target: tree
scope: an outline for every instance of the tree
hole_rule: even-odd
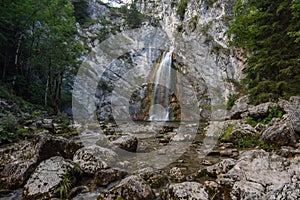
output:
[[[45,105],[50,105],[58,113],[59,107],[61,95],[61,89],[63,80],[68,80],[64,77],[73,73],[80,63],[79,58],[85,50],[76,37],[77,31],[74,14],[74,8],[69,0],[51,0],[53,1],[42,0],[38,1],[34,0],[19,0],[11,1],[5,0],[4,8],[1,7],[0,21],[0,26],[6,28],[0,36],[1,47],[0,52],[1,57],[2,81],[8,81],[13,77],[12,84],[16,93],[30,100],[38,100],[34,103],[42,103],[43,99]],[[44,94],[45,98],[41,98]]]
[[[135,2],[132,2],[130,5],[130,7],[128,11],[127,12],[126,20],[128,24],[131,28],[137,28],[141,26],[143,20],[143,16],[138,10],[137,6]]]
[[[250,100],[255,104],[268,101],[274,101],[280,98],[287,98],[292,95],[296,95],[300,94],[300,70],[299,66],[300,56],[300,49],[299,42],[290,36],[299,31],[300,27],[299,21],[294,19],[292,9],[292,0],[286,0],[282,1],[276,0],[268,0],[262,1],[250,0],[246,1],[242,0],[238,0],[235,5],[234,12],[235,18],[230,30],[234,37],[233,44],[248,50],[251,54],[247,59],[247,66],[244,71],[246,75],[244,81],[247,85]]]

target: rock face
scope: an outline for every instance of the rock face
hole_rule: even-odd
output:
[[[151,200],[155,199],[155,196],[151,188],[141,177],[136,175],[132,175],[122,180],[119,184],[112,188],[109,192],[103,193],[97,198],[99,199],[110,200],[119,199],[117,198],[124,199],[141,200],[148,199],[146,200]]]
[[[184,183],[172,184],[171,184],[168,188],[167,192],[163,199],[170,200],[181,200],[185,199],[202,200],[207,200],[210,198],[209,197],[204,188],[202,184],[195,182],[182,182]]]
[[[73,141],[60,137],[56,137],[43,133],[36,135],[32,142],[27,142],[23,143],[17,147],[7,151],[12,151],[11,156],[7,161],[5,158],[1,159],[1,162],[5,162],[3,171],[0,172],[0,185],[4,188],[13,188],[18,187],[24,184],[38,164],[42,161],[47,159],[53,156],[61,156],[68,159],[72,158],[72,157],[76,150],[80,148],[81,146]]]
[[[72,162],[68,161],[61,157],[56,156],[44,161],[40,163],[31,176],[24,187],[24,197],[28,199],[48,199],[52,197],[59,196],[60,190],[64,190],[61,196],[67,196],[68,190],[69,192],[70,187],[76,183],[76,178],[75,176],[77,171],[75,166]]]
[[[223,103],[228,95],[234,92],[234,84],[227,79],[238,80],[242,77],[241,69],[243,65],[236,53],[232,53],[227,33],[229,20],[227,16],[231,14],[234,2],[233,0],[207,2],[206,0],[194,1],[188,1],[183,20],[176,12],[180,0],[171,1],[148,1],[142,0],[136,2],[138,10],[147,16],[141,27],[135,34],[125,35],[124,40],[106,41],[105,49],[99,49],[100,42],[96,37],[101,34],[102,26],[100,21],[86,30],[81,30],[83,36],[91,41],[92,54],[86,64],[92,67],[97,65],[99,69],[95,70],[87,69],[88,75],[97,73],[97,81],[91,77],[90,81],[94,84],[89,84],[86,78],[81,85],[79,80],[75,85],[79,89],[85,84],[91,88],[87,93],[96,91],[96,98],[86,99],[84,94],[74,92],[74,98],[89,109],[97,110],[97,118],[101,120],[117,118],[118,112],[111,104],[116,98],[113,94],[118,86],[126,88],[140,88],[136,90],[128,90],[120,99],[124,96],[130,100],[129,113],[126,117],[132,119],[146,119],[148,109],[143,109],[143,99],[147,99],[148,84],[153,78],[149,72],[155,70],[155,64],[165,50],[174,45],[175,49],[173,58],[178,66],[173,67],[183,78],[178,77],[177,80],[182,80],[182,86],[187,88],[194,87],[189,91],[179,91],[188,93],[182,97],[193,96],[195,91],[201,107],[207,106],[212,98],[216,105]],[[99,2],[90,3],[91,17],[100,16],[104,13],[106,20],[113,22],[106,26],[114,33],[130,29],[126,24],[122,15],[117,15],[102,5],[95,5]],[[163,31],[165,35],[148,30],[156,26]],[[171,102],[170,106],[171,110],[179,110],[179,104]],[[116,52],[119,57],[116,61],[106,63]],[[187,117],[184,113],[179,113],[175,112],[175,116],[170,118]],[[101,62],[102,53],[109,54],[108,58],[102,58],[105,62]],[[129,77],[125,75],[134,68],[134,73]],[[84,117],[89,113],[73,112]],[[141,118],[137,116],[140,111],[144,112]],[[177,98],[182,107],[182,99]],[[123,55],[118,54],[126,49]],[[92,108],[92,100],[96,106]],[[128,44],[131,50],[126,50]],[[146,31],[140,32],[141,28]],[[136,49],[143,49],[142,52]],[[142,70],[138,68],[142,65]]]
[[[230,193],[231,199],[257,199],[263,197],[266,193],[274,191],[295,180],[299,179],[300,175],[299,162],[298,160],[291,160],[281,157],[277,155],[268,153],[262,150],[251,150],[243,153],[233,168],[226,173],[221,175],[220,182],[223,185],[227,187],[233,187]]]
[[[94,174],[98,172],[103,169],[107,169],[109,167],[114,166],[116,162],[118,159],[118,155],[113,151],[109,149],[101,147],[97,145],[93,145],[88,147],[84,147],[78,150],[74,155],[73,161],[78,164],[83,172],[89,174]]]

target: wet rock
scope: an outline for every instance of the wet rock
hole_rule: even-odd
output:
[[[267,103],[263,103],[256,106],[251,107],[247,110],[249,111],[248,116],[256,119],[261,118],[267,117],[269,113],[269,109],[272,108],[277,107],[277,104],[272,102],[265,102]]]
[[[100,171],[95,175],[94,180],[96,185],[99,186],[107,186],[108,184],[121,179],[125,177],[128,174],[124,171],[123,171],[116,169],[111,168],[109,169],[105,169]]]
[[[75,152],[83,146],[79,144],[74,142],[73,140],[69,140],[65,138],[61,137],[52,136],[48,134],[39,134],[34,138],[33,143],[35,146],[36,153],[38,156],[38,160],[41,161],[49,158],[53,156],[60,156],[67,159],[72,159]]]
[[[207,200],[210,198],[209,197],[202,184],[195,182],[182,182],[184,183],[172,184],[168,187],[168,188],[166,193],[162,199],[171,200],[184,199],[203,200]]]
[[[73,141],[60,137],[55,137],[45,133],[40,133],[31,141],[13,145],[13,148],[4,149],[1,158],[1,164],[3,161],[3,169],[0,173],[0,185],[4,188],[14,188],[19,187],[24,184],[34,170],[40,162],[54,156],[61,156],[68,159],[72,158],[75,151],[81,147],[81,146]],[[10,158],[4,160],[3,156],[6,156],[10,154]]]
[[[158,188],[162,187],[168,183],[168,177],[162,172],[158,172],[153,170],[153,169],[149,167],[138,171],[138,175],[144,179],[151,187],[152,188]]]
[[[247,96],[244,96],[236,100],[234,105],[231,109],[231,111],[230,109],[231,114],[230,118],[233,119],[239,119],[241,118],[241,114],[247,111],[249,107],[249,104]]]
[[[131,200],[142,200],[144,199],[151,200],[155,199],[155,195],[150,186],[139,176],[135,175],[132,175],[124,179],[110,190],[107,192],[100,194],[101,195],[97,198],[99,199],[108,200],[113,200],[119,198]]]
[[[217,175],[224,174],[228,172],[236,163],[236,160],[232,159],[229,158],[229,159],[222,160],[222,161],[206,168],[207,172],[210,176],[217,177]]]
[[[264,142],[270,145],[282,146],[289,145],[294,145],[297,143],[297,139],[298,137],[293,130],[290,123],[286,122],[278,122],[280,123],[275,123],[275,124],[264,131],[261,138]]]
[[[232,188],[230,195],[232,199],[238,199],[241,197],[244,199],[252,199],[261,196],[265,195],[267,192],[275,190],[281,187],[285,184],[290,183],[296,177],[298,178],[300,175],[300,171],[299,167],[300,161],[294,160],[290,160],[286,158],[260,150],[250,150],[252,151],[247,151],[242,154],[236,163],[234,167],[225,174],[220,175],[220,184]]]
[[[169,175],[170,179],[176,182],[180,182],[185,181],[186,177],[182,168],[176,167],[174,167],[169,170]]]
[[[73,159],[74,162],[78,164],[83,172],[87,174],[94,174],[98,172],[103,169],[107,169],[109,167],[114,166],[118,159],[118,155],[113,151],[110,149],[104,148],[97,145],[93,145],[88,147],[84,147],[75,152]]]
[[[81,193],[82,195],[82,193],[86,193],[90,191],[90,189],[86,186],[85,185],[81,186],[75,187],[71,189],[68,195],[68,199],[72,198]]]
[[[109,144],[114,145],[124,150],[132,152],[136,152],[138,144],[138,139],[134,135],[128,134],[127,135],[123,135],[117,139],[111,142],[111,143]]]
[[[78,168],[70,161],[68,161],[61,157],[56,156],[42,162],[38,166],[28,180],[24,187],[24,191],[23,193],[25,198],[30,199],[48,199],[52,197],[58,197],[61,187],[64,187],[64,195],[67,196],[68,191],[76,182],[76,175]]]

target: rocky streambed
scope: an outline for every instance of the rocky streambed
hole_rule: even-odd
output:
[[[299,103],[299,97],[293,97],[288,101],[281,101],[277,103],[267,103],[256,106],[250,106],[244,98],[237,100],[227,120],[220,122],[175,122],[169,123],[137,122],[133,125],[126,122],[122,124],[109,123],[89,124],[78,129],[79,135],[68,139],[57,135],[50,131],[44,131],[35,135],[32,139],[13,144],[2,146],[0,153],[0,199],[135,199],[300,199],[300,149],[297,110]],[[274,108],[282,111],[282,115],[275,115]],[[211,133],[210,130],[220,130]]]

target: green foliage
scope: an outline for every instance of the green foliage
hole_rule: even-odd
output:
[[[137,6],[135,2],[132,2],[128,11],[127,10],[126,20],[127,24],[132,28],[138,28],[142,25],[143,19],[143,15],[138,11]]]
[[[233,125],[229,124],[224,131],[221,136],[220,135],[221,140],[228,141],[230,140],[231,134],[233,130]]]
[[[248,139],[239,137],[235,140],[235,144],[240,148],[250,148],[259,147],[267,151],[272,151],[276,149],[274,146],[267,145],[267,144],[260,140],[259,139],[258,137],[250,138]]]
[[[81,25],[85,25],[89,23],[91,20],[88,11],[88,1],[86,0],[73,0],[72,3],[74,7],[74,15],[76,19],[76,21],[80,23]]]
[[[16,137],[15,130],[16,132],[17,119],[12,115],[6,115],[1,118],[0,119],[0,144],[3,143],[12,142]]]
[[[187,8],[187,0],[180,0],[179,5],[178,3],[176,14],[179,16],[180,20],[184,20],[184,16]]]
[[[249,95],[249,99],[253,104],[257,104],[268,101],[275,101],[280,98],[287,98],[291,96],[300,94],[300,70],[299,65],[300,53],[300,48],[297,34],[300,29],[299,10],[299,1],[288,0],[278,1],[266,0],[268,1],[259,1],[249,0],[247,1],[239,0],[235,2],[234,12],[235,18],[230,28],[230,32],[234,37],[233,44],[245,49],[251,53],[247,60],[247,66],[244,71],[246,75],[244,82],[247,86]]]
[[[59,190],[60,198],[64,198],[68,196],[69,192],[70,192],[71,186],[72,185],[69,177],[69,174],[65,174],[61,183],[60,186]]]
[[[228,101],[226,105],[226,109],[229,110],[233,107],[234,104],[238,97],[238,95],[236,94],[230,94],[228,97]]]
[[[10,88],[19,96],[34,103],[44,104],[49,105],[57,111],[59,108],[63,82],[73,81],[69,77],[75,73],[80,63],[79,57],[83,55],[84,51],[83,47],[76,37],[77,33],[76,21],[74,15],[74,6],[67,0],[54,0],[50,1],[44,0],[39,1],[31,0],[21,0],[13,1],[5,0],[0,2],[0,27],[1,31],[0,38],[0,77],[2,81],[10,84]],[[73,2],[82,2],[80,0]]]
[[[246,120],[246,123],[254,127],[259,123],[264,124],[268,124],[273,118],[277,118],[281,119],[285,113],[283,109],[279,107],[275,106],[276,107],[270,107],[268,111],[268,116],[264,117],[265,118],[254,119],[250,117],[249,116]]]

